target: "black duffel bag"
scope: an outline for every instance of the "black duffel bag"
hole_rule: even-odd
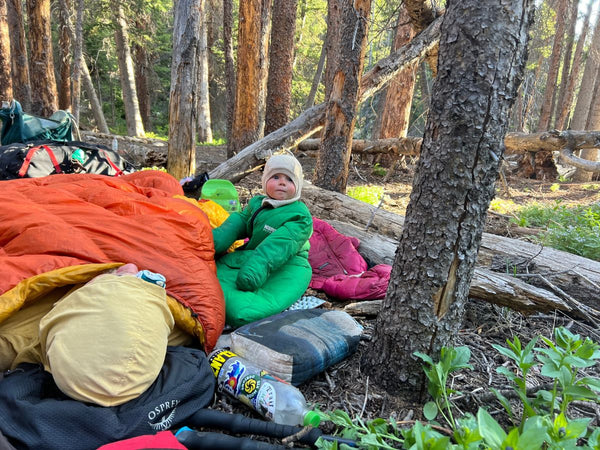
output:
[[[61,392],[55,384],[52,376],[39,365],[24,363],[11,373],[0,378],[0,432],[11,445],[18,449],[71,450],[95,449],[102,445],[137,436],[150,434],[187,425],[189,420],[199,409],[207,407],[212,401],[215,388],[215,379],[205,354],[202,350],[183,347],[168,347],[164,365],[154,383],[138,397],[118,406],[104,407],[71,399]]]
[[[27,143],[17,143],[0,146],[0,180],[41,177],[54,174],[69,173],[89,173],[113,176],[117,176],[134,171],[135,167],[123,158],[119,153],[104,146],[78,141],[59,142],[55,141],[36,141]]]

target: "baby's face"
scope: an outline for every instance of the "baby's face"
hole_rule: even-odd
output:
[[[276,173],[266,181],[266,192],[269,197],[276,200],[286,200],[290,199],[294,197],[296,193],[296,188],[291,178],[284,174],[280,173]]]

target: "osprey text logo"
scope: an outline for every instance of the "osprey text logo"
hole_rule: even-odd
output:
[[[180,401],[178,400],[173,400],[169,401],[166,401],[157,406],[148,413],[149,424],[151,428],[157,431],[164,431],[169,429],[173,424],[176,412],[176,407]]]
[[[272,233],[277,230],[266,223],[263,228],[264,231],[270,234],[271,233]]]

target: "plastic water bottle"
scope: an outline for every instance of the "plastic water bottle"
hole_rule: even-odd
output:
[[[318,426],[320,422],[320,415],[308,407],[302,393],[295,387],[281,380],[274,377],[227,349],[216,349],[209,356],[209,361],[214,374],[217,378],[217,385],[220,391],[223,391],[236,398],[253,409],[267,419],[277,423],[288,425]]]

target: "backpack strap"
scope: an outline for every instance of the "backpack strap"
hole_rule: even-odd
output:
[[[110,166],[116,171],[115,176],[118,176],[123,175],[123,171],[117,167],[114,163],[110,158],[107,151],[103,149],[98,149],[98,150],[104,157],[107,161]]]
[[[18,173],[19,177],[24,177],[28,169],[32,159],[36,152],[41,149],[44,149],[50,157],[51,161],[55,168],[57,174],[62,173],[62,171],[54,153],[47,145],[42,145],[33,147],[29,150],[21,167]]]

